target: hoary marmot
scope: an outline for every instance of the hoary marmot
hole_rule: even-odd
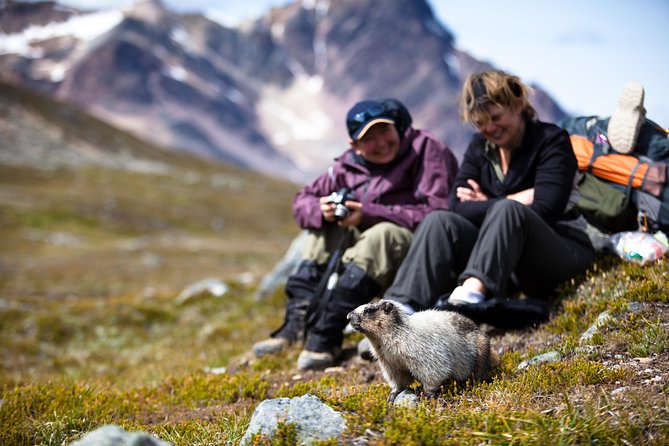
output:
[[[472,376],[476,379],[486,379],[491,368],[490,338],[473,321],[457,313],[449,311],[427,310],[408,315],[393,301],[382,300],[363,305],[350,312],[347,317],[353,327],[364,334],[369,340],[373,356],[377,359],[385,379],[392,389],[387,400],[392,403],[400,393],[416,380],[422,384],[424,394],[430,398],[436,397],[443,383],[450,380],[463,382]]]

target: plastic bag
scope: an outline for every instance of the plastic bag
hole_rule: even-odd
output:
[[[645,232],[639,231],[626,231],[613,234],[610,237],[611,244],[615,253],[622,258],[628,261],[642,265],[655,261],[663,257],[669,253],[669,246],[662,242],[661,238]],[[666,241],[666,236],[660,232],[664,238]]]

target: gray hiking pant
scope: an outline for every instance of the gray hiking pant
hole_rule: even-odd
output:
[[[418,310],[432,307],[440,297],[451,292],[454,287],[469,277],[475,277],[481,280],[492,296],[505,297],[511,283],[530,296],[540,298],[551,292],[557,284],[584,272],[594,259],[595,253],[589,238],[584,232],[559,223],[553,228],[527,206],[512,200],[500,200],[489,209],[480,229],[463,217],[450,211],[434,211],[423,220],[414,234],[414,240],[392,284],[383,297],[409,304]]]
[[[413,234],[407,229],[389,222],[381,222],[361,232],[356,228],[341,228],[335,225],[327,225],[322,229],[312,229],[308,230],[303,256],[303,260],[311,260],[320,265],[327,264],[332,254],[337,248],[341,236],[346,237],[342,259],[342,263],[352,263],[358,266],[384,290],[389,286],[409,248]]]

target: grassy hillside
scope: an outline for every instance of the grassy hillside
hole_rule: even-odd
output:
[[[73,294],[88,294],[106,296],[117,293],[140,292],[145,288],[177,289],[203,277],[211,276],[229,280],[247,272],[258,280],[279,258],[297,232],[290,213],[290,201],[296,186],[240,174],[185,170],[166,175],[148,175],[91,167],[74,170],[60,169],[49,171],[0,165],[0,237],[3,241],[0,292],[6,296],[39,296],[61,298]]]
[[[252,287],[237,284],[222,298],[205,296],[182,305],[175,303],[176,288],[167,287],[151,293],[109,292],[104,295],[79,292],[56,298],[31,294],[3,296],[0,312],[0,352],[3,358],[0,379],[2,394],[0,443],[11,445],[66,445],[86,432],[107,423],[149,432],[176,445],[238,444],[256,407],[263,399],[315,394],[335,409],[343,413],[349,426],[343,444],[510,444],[560,445],[565,444],[666,444],[669,440],[669,351],[669,293],[666,286],[669,270],[666,260],[644,268],[602,258],[583,281],[564,285],[550,321],[538,328],[505,333],[493,332],[493,344],[501,355],[501,364],[489,382],[468,384],[465,388],[447,385],[440,401],[422,401],[414,409],[386,406],[387,388],[375,364],[356,359],[353,351],[360,335],[348,335],[343,367],[327,372],[298,373],[293,369],[299,347],[273,358],[255,360],[246,354],[251,345],[280,323],[284,299],[281,290],[262,303],[255,299]],[[581,334],[607,309],[614,316],[586,347],[579,344]],[[517,370],[520,362],[552,350],[562,355],[559,361]],[[257,444],[293,444],[290,428],[278,437]],[[118,280],[114,274],[105,274],[97,286],[106,287]],[[65,288],[62,280],[47,274],[41,281],[47,285],[51,278]],[[71,260],[72,268],[87,269],[83,264]],[[194,262],[200,262],[200,253],[191,253]],[[127,267],[138,266],[130,256]]]
[[[0,114],[4,118],[0,127],[0,237],[3,243],[0,271],[0,293],[6,295],[60,297],[82,293],[105,296],[111,293],[140,292],[145,289],[175,289],[208,275],[228,280],[243,274],[254,279],[261,277],[281,255],[297,232],[290,211],[290,201],[299,186],[221,164],[195,158],[153,146],[114,128],[74,107],[24,91],[0,85]]]
[[[7,151],[28,152],[35,149],[43,149],[43,151],[96,152],[116,157],[123,160],[134,159],[157,162],[163,162],[168,165],[176,165],[186,168],[203,169],[207,163],[179,152],[165,149],[146,142],[91,115],[75,105],[50,98],[20,87],[0,82],[0,112],[4,122],[0,128],[3,138],[0,142],[0,147]],[[237,169],[220,166],[216,168],[232,171]]]
[[[388,390],[375,364],[357,359],[353,352],[360,335],[347,335],[343,367],[324,372],[296,373],[294,366],[300,347],[273,358],[257,360],[247,356],[249,347],[281,322],[285,297],[280,289],[263,301],[256,300],[256,283],[283,254],[296,232],[288,206],[297,186],[245,172],[190,159],[177,160],[150,147],[136,157],[157,160],[169,169],[162,173],[142,173],[93,163],[76,166],[33,167],[21,162],[0,165],[0,445],[65,445],[107,422],[151,433],[176,445],[237,444],[247,427],[253,410],[263,399],[315,394],[346,417],[348,428],[341,444],[564,445],[660,445],[669,443],[669,261],[642,267],[602,256],[585,276],[564,285],[559,291],[550,321],[534,329],[506,332],[490,331],[502,362],[490,381],[460,387],[446,384],[441,400],[421,402],[414,408],[389,407],[385,402]],[[222,298],[206,294],[180,305],[175,298],[188,285],[207,277],[223,278],[231,288]],[[560,354],[560,360],[518,370],[520,362],[551,350]],[[587,344],[579,339],[605,310],[612,316]],[[290,427],[272,440],[258,439],[257,444],[294,444]],[[48,133],[53,117],[22,111]],[[75,128],[67,139],[97,147]],[[7,117],[1,130],[18,123],[14,111],[0,110]]]

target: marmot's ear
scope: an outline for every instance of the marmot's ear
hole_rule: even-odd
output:
[[[386,313],[389,313],[393,311],[395,307],[393,303],[389,301],[381,301],[380,304],[380,309]]]

